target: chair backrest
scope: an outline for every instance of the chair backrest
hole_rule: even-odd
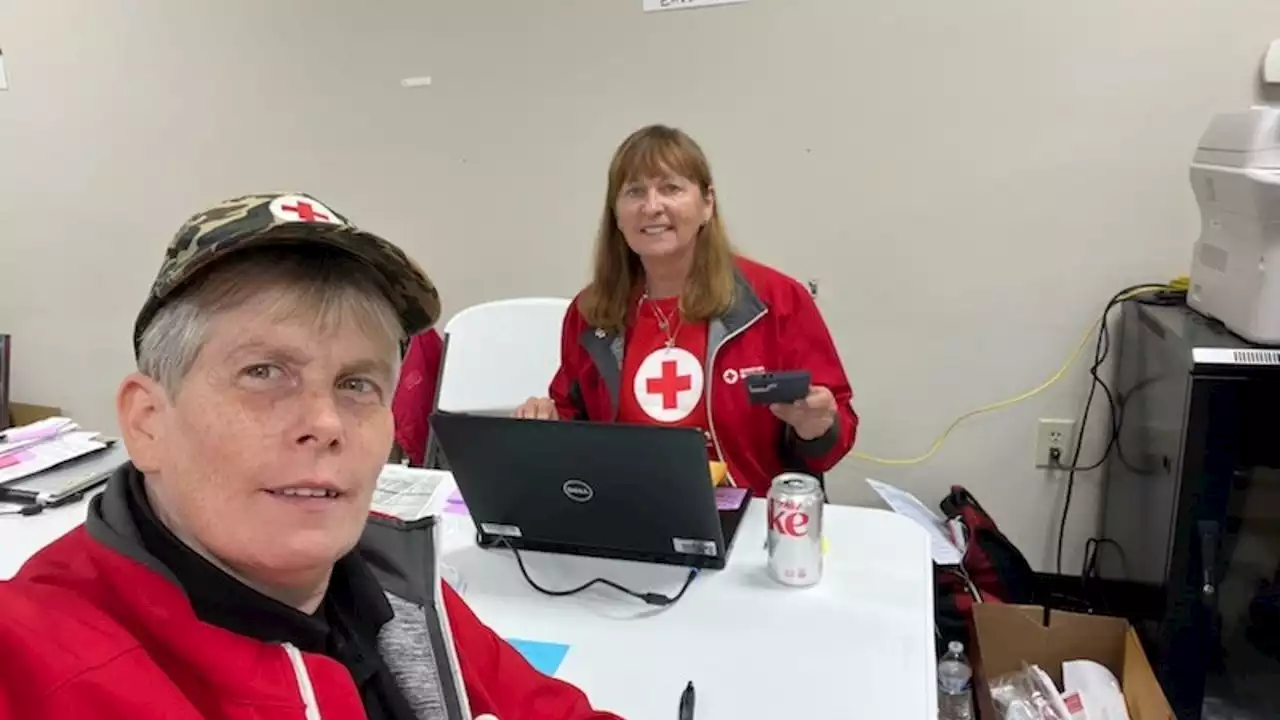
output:
[[[515,298],[484,303],[467,308],[452,318],[444,328],[444,352],[437,389],[436,409],[453,412],[495,413],[512,411],[530,397],[547,395],[550,383],[560,364],[561,331],[563,318],[572,300],[561,298]]]

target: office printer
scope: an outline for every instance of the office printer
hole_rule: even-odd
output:
[[[1280,107],[1255,107],[1245,112],[1215,116],[1200,141],[1191,166],[1190,178],[1201,213],[1201,233],[1194,247],[1188,303],[1196,311],[1219,320],[1232,332],[1252,342],[1280,346]]]

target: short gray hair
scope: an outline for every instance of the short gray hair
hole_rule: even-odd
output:
[[[205,344],[210,323],[219,314],[236,309],[264,292],[278,294],[274,311],[281,320],[309,315],[321,327],[330,328],[347,319],[354,319],[375,337],[384,336],[392,350],[390,365],[397,376],[400,363],[400,347],[405,335],[398,315],[386,295],[386,283],[376,271],[347,252],[323,246],[296,245],[240,251],[213,265],[211,269],[195,278],[178,295],[163,305],[142,333],[137,360],[138,371],[160,383],[173,399]]]

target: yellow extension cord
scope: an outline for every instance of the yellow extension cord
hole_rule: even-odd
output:
[[[1053,376],[1035,388],[1014,397],[977,408],[961,415],[952,422],[925,453],[918,456],[907,458],[884,458],[856,451],[852,453],[852,458],[880,465],[901,466],[917,464],[927,461],[939,451],[955,428],[970,418],[1006,408],[1026,400],[1042,392],[1060,380],[1077,360],[1093,335],[1100,327],[1106,314],[1099,316],[1097,320],[1089,327],[1065,362]],[[1120,302],[1143,294],[1162,291],[1185,291],[1189,285],[1189,278],[1184,276],[1173,279],[1168,285],[1153,285],[1137,288],[1120,297]]]

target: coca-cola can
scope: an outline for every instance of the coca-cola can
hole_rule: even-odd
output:
[[[823,567],[822,529],[824,496],[817,478],[802,473],[788,472],[778,476],[772,481],[767,500],[768,523],[767,546],[769,574],[779,583],[790,586],[805,587],[814,585],[821,580]]]

